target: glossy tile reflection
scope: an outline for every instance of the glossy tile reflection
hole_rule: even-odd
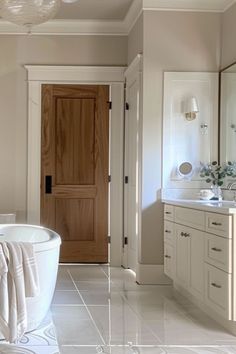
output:
[[[56,291],[52,307],[52,313],[61,354],[78,354],[102,353],[111,354],[160,354],[164,353],[179,354],[198,353],[202,354],[219,353],[236,354],[236,337],[230,334],[222,327],[210,318],[185,298],[175,291],[172,286],[141,286],[135,283],[134,275],[130,271],[119,268],[110,268],[104,265],[62,265],[59,272]]]

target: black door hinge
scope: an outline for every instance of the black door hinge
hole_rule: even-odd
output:
[[[112,182],[111,181],[111,175],[108,175],[108,183]]]
[[[125,176],[125,184],[128,184],[129,182],[129,177],[127,176]]]
[[[125,105],[125,109],[128,110],[129,110],[129,107],[130,109],[129,103],[126,102]]]
[[[108,244],[111,244],[111,236],[108,236]]]
[[[109,109],[110,111],[112,108],[112,101],[108,101]]]
[[[124,245],[128,245],[128,237],[124,237]]]

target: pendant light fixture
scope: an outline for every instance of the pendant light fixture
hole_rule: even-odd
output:
[[[0,14],[3,19],[15,24],[18,25],[27,27],[29,30],[33,26],[43,23],[53,18],[56,14],[62,2],[69,3],[75,2],[77,0],[15,0],[0,0]]]

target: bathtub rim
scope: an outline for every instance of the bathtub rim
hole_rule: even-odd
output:
[[[46,251],[55,248],[59,247],[61,244],[61,238],[59,234],[53,230],[50,229],[43,226],[37,225],[25,224],[21,224],[15,223],[13,224],[0,224],[0,233],[6,229],[21,227],[31,228],[35,229],[40,230],[40,229],[47,232],[49,236],[48,240],[33,242],[28,242],[32,244],[36,253],[39,252]],[[19,241],[21,242],[25,242],[27,243],[27,241]],[[13,242],[17,242],[17,240],[15,241],[10,241]],[[4,241],[8,242],[7,241],[6,238]],[[0,243],[1,241],[1,236],[0,238]]]

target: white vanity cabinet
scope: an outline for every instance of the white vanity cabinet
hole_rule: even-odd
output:
[[[174,285],[181,289],[185,289],[188,293],[199,301],[205,306],[224,319],[236,321],[236,306],[235,295],[236,283],[234,286],[233,252],[234,246],[233,233],[235,216],[220,213],[215,211],[211,212],[205,208],[200,209],[199,204],[196,209],[177,205],[165,204],[164,211],[164,248],[165,252],[164,265],[165,274],[174,280]]]
[[[165,213],[164,222],[164,273],[172,279],[174,278],[175,268],[175,259],[174,248],[175,236],[174,231],[175,233],[174,226],[174,207],[170,205],[165,205],[164,215]]]

